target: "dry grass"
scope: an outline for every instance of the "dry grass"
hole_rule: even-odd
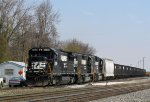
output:
[[[150,76],[150,72],[146,72],[145,74],[146,76]]]
[[[28,93],[32,94],[30,93],[36,93],[47,92],[51,92],[59,90],[64,90],[64,88],[60,88],[46,87],[47,88],[41,87],[35,87],[31,88],[22,88],[16,89],[4,90],[0,90],[1,92],[0,93],[0,97],[3,96],[7,96],[11,95],[9,96],[14,95],[20,94],[18,95],[23,94],[30,94]]]

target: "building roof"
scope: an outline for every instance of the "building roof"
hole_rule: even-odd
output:
[[[20,67],[25,67],[25,63],[23,62],[12,61],[8,61],[0,64],[1,65],[8,64],[12,64],[17,66]]]

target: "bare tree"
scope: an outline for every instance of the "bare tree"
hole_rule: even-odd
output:
[[[28,50],[33,47],[37,46],[38,47],[43,46],[56,47],[59,43],[57,39],[58,37],[58,33],[56,28],[56,24],[57,24],[59,20],[58,19],[59,17],[58,12],[56,12],[54,11],[50,1],[48,0],[44,1],[40,4],[36,6],[34,10],[30,12],[31,9],[29,8],[25,8],[24,5],[24,0],[0,0],[0,39],[2,39],[4,40],[0,40],[0,44],[4,45],[2,46],[0,46],[0,57],[4,59],[0,59],[0,62],[5,61],[8,59],[10,60],[10,55],[12,59],[13,60],[22,61],[26,61],[26,60],[28,56]]]
[[[56,28],[56,24],[58,21],[59,15],[57,11],[56,13],[53,9],[53,6],[52,6],[50,1],[49,0],[45,0],[47,1],[43,1],[39,6],[38,5],[35,12],[36,22],[37,23],[36,26],[37,26],[36,29],[37,33],[36,34],[36,43],[37,45],[35,46],[47,46],[51,47],[55,46],[56,40],[56,39],[58,36],[58,34]]]
[[[28,51],[32,46],[32,44],[34,39],[33,34],[34,36],[33,24],[35,23],[32,23],[33,17],[29,15],[26,14],[23,19],[23,21],[19,28],[18,29],[16,33],[13,37],[12,39],[14,40],[12,41],[10,46],[11,48],[12,56],[13,60],[17,60],[26,62],[26,60],[28,56],[27,53],[28,55]]]
[[[11,50],[9,48],[10,43],[12,42],[12,38],[18,31],[19,28],[22,23],[24,15],[26,14],[29,9],[24,9],[22,8],[24,1],[25,0],[0,0],[0,35],[3,40],[6,43],[3,43],[3,49],[4,47],[3,51],[1,50],[0,52],[4,52],[2,51],[6,52],[2,54],[6,54],[1,56],[3,56],[7,55],[8,58],[10,58],[10,52],[7,51]],[[4,59],[3,61],[5,61]],[[6,53],[7,52],[9,53]]]
[[[83,42],[76,40],[78,39],[71,39],[73,40],[68,40],[62,43],[62,49],[64,49],[66,51],[76,52],[81,53],[90,54],[94,54],[95,53],[95,49],[91,46],[88,45],[90,44],[84,43]]]
[[[22,22],[19,27],[18,27],[14,33],[15,33],[12,40],[13,40],[11,48],[12,52],[13,60],[26,61],[26,60],[28,56],[28,50],[33,47],[40,47],[45,46],[54,47],[58,45],[58,43],[57,39],[58,35],[55,24],[58,22],[58,13],[55,13],[52,8],[53,8],[48,0],[47,1],[43,1],[41,4],[36,7],[36,9],[32,11],[32,14],[28,13],[25,14],[23,18],[22,16]]]
[[[2,35],[6,38],[8,42],[10,41],[13,34],[15,34],[14,32],[18,29],[21,24],[23,20],[23,18],[25,15],[29,10],[29,8],[25,9],[22,8],[24,3],[24,0],[1,0],[0,3],[0,14],[1,30],[0,28],[1,35]]]
[[[6,38],[5,40],[0,34],[0,63],[3,63],[1,62],[6,61],[10,59],[11,58],[7,55],[11,55],[9,53],[8,46],[6,46],[7,44]]]

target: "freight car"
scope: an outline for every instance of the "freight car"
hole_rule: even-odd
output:
[[[79,84],[87,82],[104,80],[108,78],[128,77],[140,76],[144,76],[145,71],[144,69],[136,68],[128,66],[116,64],[114,64],[113,60],[108,59],[104,59],[97,56],[84,54],[71,52],[67,52],[59,49],[47,48],[33,48],[29,51],[28,68],[27,66],[26,77],[27,83],[30,85],[40,86],[51,85],[70,84],[78,83]]]
[[[114,64],[114,77],[117,78],[122,78],[135,77],[135,76],[138,77],[144,76],[146,71],[143,69],[138,68],[124,65],[116,64]]]

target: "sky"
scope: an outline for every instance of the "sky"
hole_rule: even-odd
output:
[[[105,58],[113,59],[115,63],[117,63],[127,65],[138,66],[142,67],[142,60],[144,56],[145,58],[145,69],[149,71],[150,71],[150,5],[150,0],[51,0],[53,6],[55,11],[58,11],[60,15],[60,22],[57,26],[60,38],[58,39],[62,40],[66,40],[75,38],[87,43],[92,46],[96,49],[96,55],[100,57]],[[34,3],[33,2],[38,4],[39,3],[44,0],[27,0],[28,2],[27,3],[32,5]]]

